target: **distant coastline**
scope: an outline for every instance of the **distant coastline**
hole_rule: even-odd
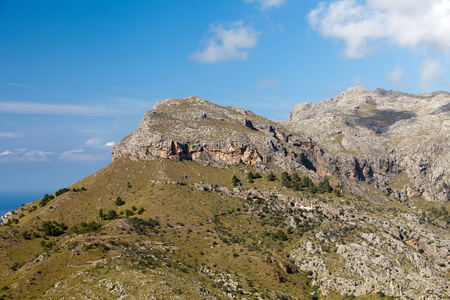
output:
[[[29,192],[0,192],[0,216],[2,216],[8,212],[15,209],[19,208],[23,204],[25,204],[36,200],[42,198],[45,192],[40,191],[36,191],[32,192],[28,191]]]

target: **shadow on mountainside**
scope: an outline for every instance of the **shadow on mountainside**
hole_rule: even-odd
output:
[[[382,134],[388,131],[390,127],[399,121],[404,120],[410,119],[417,116],[417,114],[413,112],[409,111],[399,111],[391,110],[385,109],[387,110],[377,110],[369,111],[366,116],[361,116],[359,115],[353,118],[349,123],[351,125],[360,127],[364,127],[371,130],[376,134]]]
[[[442,106],[435,110],[432,114],[437,114],[445,112],[450,113],[450,103],[447,104]]]

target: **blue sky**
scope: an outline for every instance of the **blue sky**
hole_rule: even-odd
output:
[[[309,101],[318,102],[334,96],[351,86],[361,85],[368,89],[381,88],[416,93],[438,90],[449,90],[450,16],[450,0],[339,0],[322,2],[310,0],[202,0],[102,1],[0,0],[0,194],[20,191],[48,193],[71,184],[109,164],[111,145],[136,129],[144,113],[157,101],[169,98],[196,95],[221,105],[244,107],[270,119],[286,120],[290,109],[300,102]]]

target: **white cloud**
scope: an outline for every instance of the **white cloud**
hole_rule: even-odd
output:
[[[92,139],[88,139],[85,143],[85,146],[90,147],[97,147],[102,145],[102,139],[98,138],[90,138]]]
[[[257,86],[256,85],[256,89],[262,90],[273,89],[277,89],[280,87],[278,81],[277,82],[276,78],[271,78],[269,79],[265,79],[259,82]]]
[[[230,24],[227,29],[222,23],[216,26],[211,26],[209,32],[213,33],[213,35],[206,43],[206,48],[202,51],[196,52],[190,55],[189,54],[189,59],[203,63],[208,63],[217,62],[236,59],[241,60],[246,60],[248,56],[248,52],[247,50],[253,47],[257,44],[259,33],[250,28],[245,26],[242,21],[238,21]]]
[[[121,114],[126,113],[124,110],[101,107],[82,106],[72,105],[45,104],[39,103],[12,102],[0,102],[0,112],[9,113],[34,114],[41,114],[64,115],[73,115],[96,116],[100,116],[114,114]]]
[[[0,138],[12,138],[19,137],[20,135],[16,133],[10,132],[0,132]]]
[[[35,150],[31,151],[28,151],[22,154],[22,158],[23,157],[25,161],[48,161],[48,156],[55,154],[52,152],[48,152],[40,150]]]
[[[245,2],[250,3],[254,3],[254,2],[258,3],[260,7],[262,10],[269,9],[274,7],[278,7],[286,1],[284,0],[245,0]]]
[[[7,151],[4,151],[0,153],[0,157],[9,155],[13,153],[13,152],[9,150],[5,150]]]
[[[397,83],[403,80],[404,76],[404,72],[402,68],[397,67],[391,72],[387,73],[387,77],[389,81],[393,81],[393,82]]]
[[[396,67],[394,70],[386,74],[388,80],[392,82],[398,87],[403,86],[404,82],[405,82],[404,73],[403,69],[399,67]]]
[[[355,78],[350,79],[350,83],[354,86],[363,86],[362,78],[360,76]]]
[[[110,157],[110,150],[104,146],[108,146],[111,142],[104,144],[103,139],[97,137],[93,138],[87,140],[84,145],[80,149],[76,149],[63,152],[63,153],[59,154],[58,158],[63,161],[99,161],[104,160]]]
[[[97,152],[89,152],[83,149],[74,149],[76,150],[72,150],[64,152],[59,155],[59,159],[65,161],[90,161],[103,160],[105,159],[105,155]]]
[[[375,50],[376,41],[388,42],[393,45],[403,48],[429,50],[446,52],[450,51],[450,36],[448,32],[450,25],[450,0],[368,0],[364,1],[348,0],[338,0],[328,4],[320,3],[318,7],[310,12],[307,17],[311,26],[324,36],[343,40],[346,45],[344,53],[347,58],[362,58]]]
[[[25,85],[24,84],[9,82],[5,82],[7,83],[3,83],[6,85],[18,87],[27,88],[31,88],[31,86]]]
[[[25,148],[19,148],[21,149],[16,149],[12,151],[11,150],[7,150],[1,153],[0,154],[0,161],[3,162],[44,162],[49,160],[49,156],[53,155],[56,153],[39,150],[28,150]]]
[[[46,162],[51,161],[51,158],[58,159],[61,161],[104,161],[110,158],[110,147],[114,145],[115,142],[109,142],[105,144],[101,138],[91,138],[86,141],[83,146],[78,149],[71,150],[60,153],[57,153],[40,150],[29,150],[26,148],[22,148],[0,152],[0,163],[19,162]]]
[[[432,83],[440,80],[446,72],[445,68],[442,65],[439,61],[434,59],[428,58],[422,64],[420,71],[420,78],[421,86],[425,88],[431,85]]]

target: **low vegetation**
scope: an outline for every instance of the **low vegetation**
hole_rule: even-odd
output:
[[[341,257],[337,254],[337,245],[349,245],[361,239],[361,233],[377,232],[375,227],[357,225],[364,221],[358,213],[359,205],[374,215],[392,213],[394,209],[377,207],[361,199],[345,195],[337,197],[335,193],[339,186],[332,187],[327,179],[311,177],[307,174],[259,173],[247,166],[224,169],[205,167],[193,162],[153,161],[141,162],[119,159],[96,174],[86,178],[61,193],[44,196],[47,204],[40,206],[41,199],[23,207],[23,218],[11,218],[7,225],[0,228],[0,271],[3,276],[0,282],[0,299],[63,298],[88,298],[94,295],[107,300],[124,296],[162,299],[176,296],[182,299],[212,298],[226,299],[342,299],[342,295],[333,291],[324,296],[315,284],[316,273],[299,267],[297,250],[308,241],[313,241],[320,256],[327,257],[330,270],[338,266]],[[444,218],[448,215],[439,209],[430,209],[425,216]],[[385,295],[374,294],[354,298],[367,299],[382,299]],[[417,255],[428,256],[427,251],[415,250]],[[233,189],[234,183],[241,188]]]

